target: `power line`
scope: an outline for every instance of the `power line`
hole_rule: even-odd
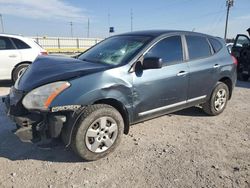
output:
[[[225,11],[224,13],[223,11],[220,17],[218,17],[218,19],[213,26],[212,28],[211,26],[210,33],[212,32],[213,34],[216,27],[219,23],[221,23],[222,20],[225,15]]]
[[[226,19],[225,30],[224,39],[226,42],[227,35],[228,21],[229,13],[230,9],[234,4],[234,0],[228,0],[226,1],[227,11]]]
[[[215,13],[215,18],[212,23],[210,27],[209,33],[210,31],[210,33],[214,31],[215,27],[221,22],[224,16],[224,12],[225,14],[224,9],[224,0],[223,0],[221,5],[219,9],[220,13],[220,15],[216,15]]]
[[[213,11],[215,12],[210,12],[205,14],[199,15],[201,16],[196,16],[188,18],[189,19],[192,20],[198,20],[202,19],[206,17],[210,17],[212,15],[218,14],[217,15],[221,13],[221,11]],[[165,22],[165,24],[177,24],[179,25],[181,23],[185,23],[187,19],[187,18],[183,17],[183,18],[174,22]]]

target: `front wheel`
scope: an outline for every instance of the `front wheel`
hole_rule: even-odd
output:
[[[123,119],[120,113],[116,109],[111,106],[104,104],[97,104],[86,107],[85,111],[78,122],[76,128],[74,132],[72,146],[73,150],[81,157],[85,160],[90,161],[99,159],[104,157],[114,150],[117,147],[121,140],[121,136],[124,130],[124,124]]]
[[[229,97],[229,90],[227,85],[221,82],[218,82],[210,98],[207,102],[202,105],[204,112],[210,115],[214,116],[218,115],[223,112],[226,107]]]

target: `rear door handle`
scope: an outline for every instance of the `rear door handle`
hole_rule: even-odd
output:
[[[216,64],[212,67],[215,68],[219,68],[221,66],[218,64]]]
[[[9,55],[10,58],[16,58],[18,56],[16,55],[12,54],[14,55]]]
[[[181,71],[176,75],[179,76],[183,76],[189,73],[186,71]]]

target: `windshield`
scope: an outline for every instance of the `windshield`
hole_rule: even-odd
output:
[[[79,57],[80,60],[99,63],[107,64],[112,65],[118,65],[123,64],[127,62],[133,58],[135,54],[139,52],[149,41],[151,37],[139,36],[115,36],[117,37],[112,37],[107,39],[100,43],[95,46],[81,55]]]

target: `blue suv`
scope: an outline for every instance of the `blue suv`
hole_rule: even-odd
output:
[[[222,113],[231,97],[236,80],[237,61],[228,52],[223,40],[219,38],[203,34],[191,32],[170,30],[164,31],[154,30],[156,31],[140,31],[113,36],[103,41],[75,58],[49,57],[39,57],[22,75],[11,89],[10,93],[4,100],[7,107],[7,113],[16,123],[15,134],[23,141],[37,142],[46,138],[62,138],[67,147],[71,146],[75,152],[85,160],[96,160],[105,156],[116,148],[120,141],[123,133],[128,134],[129,126],[133,124],[196,105],[200,105],[208,115],[218,115]]]

